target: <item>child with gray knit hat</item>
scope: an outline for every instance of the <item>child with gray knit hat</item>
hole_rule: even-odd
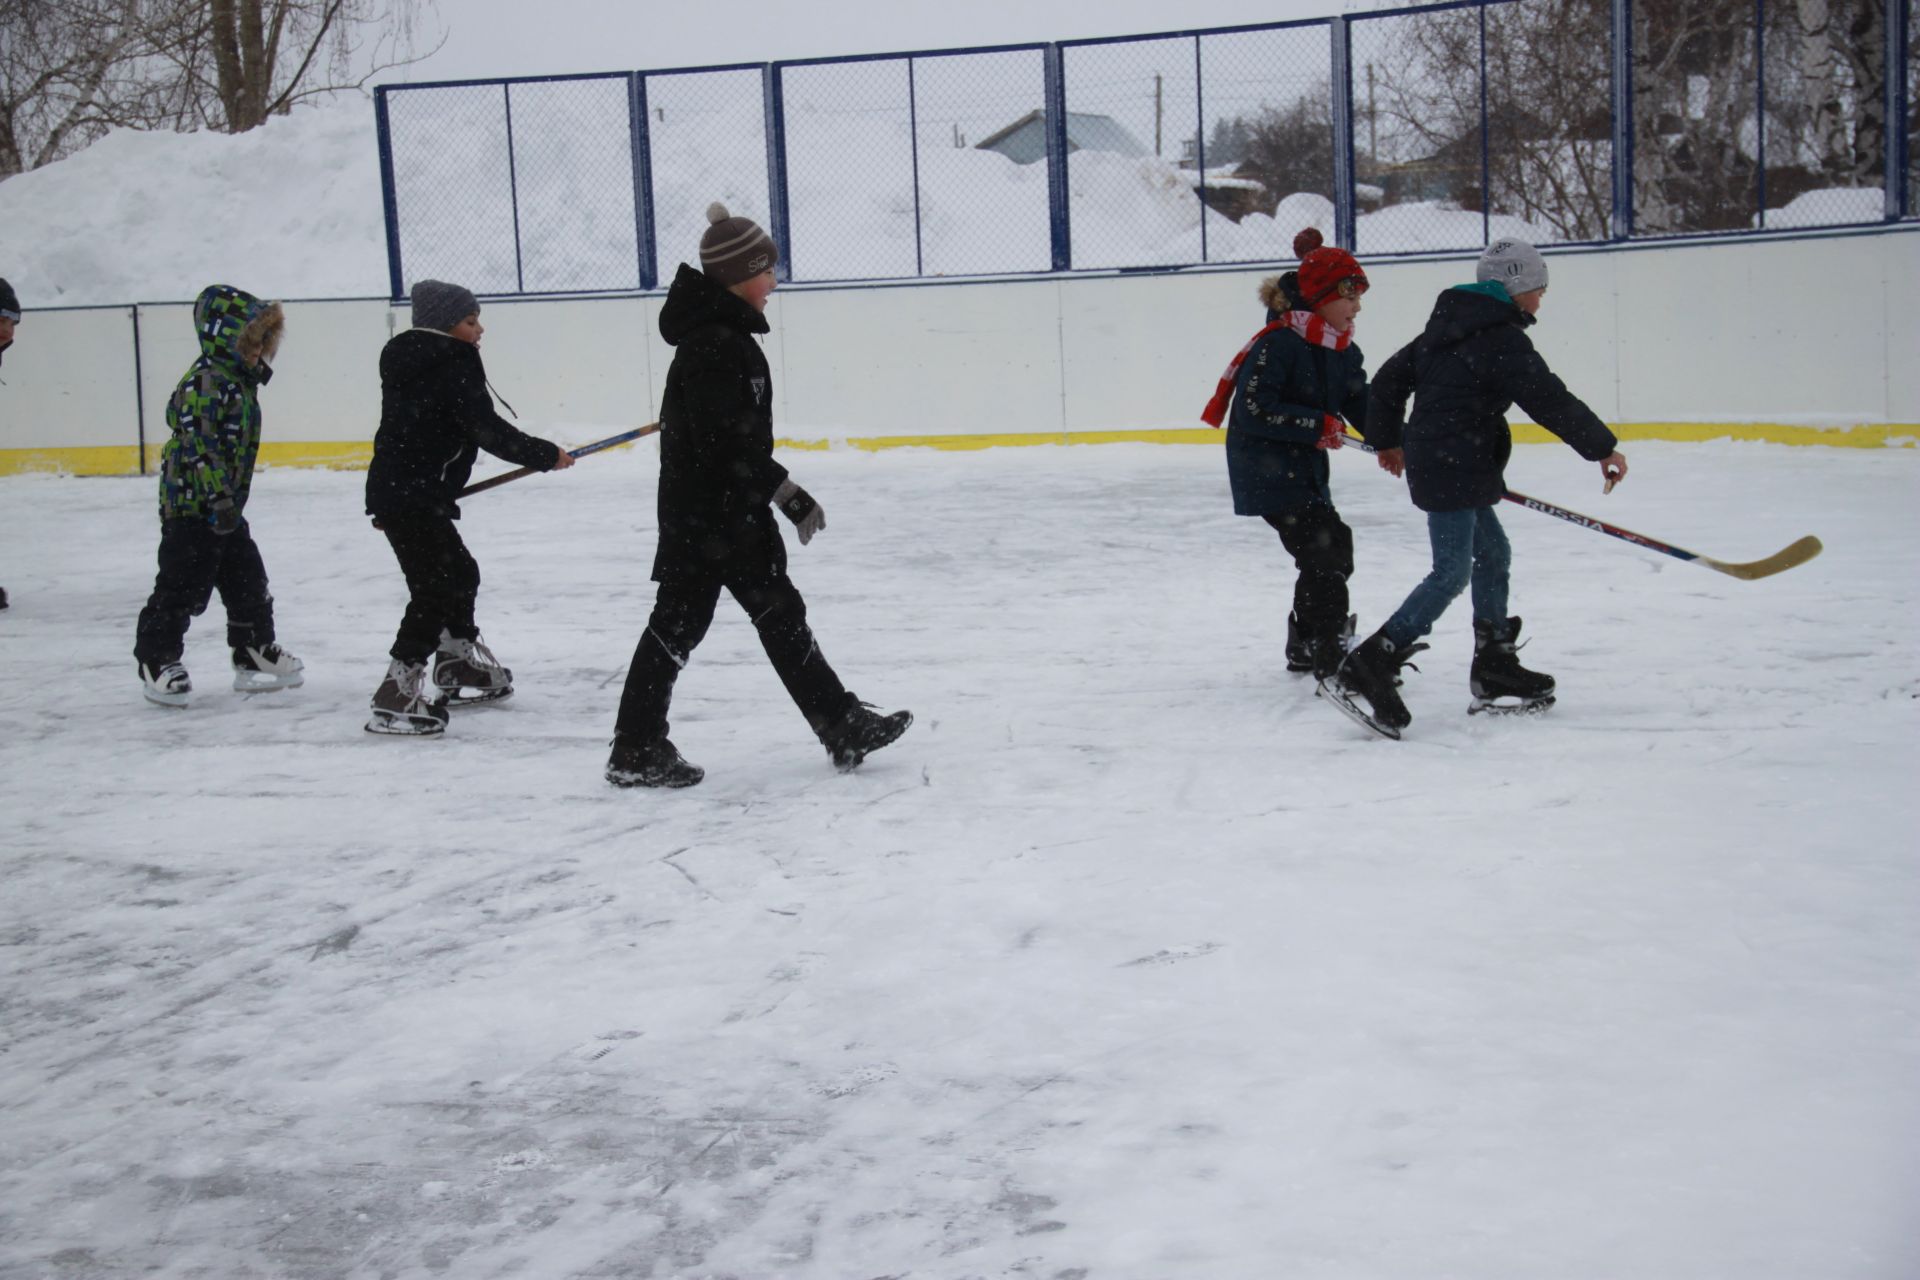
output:
[[[1383,469],[1407,479],[1412,500],[1426,514],[1433,561],[1430,572],[1379,630],[1351,653],[1337,674],[1339,691],[1364,697],[1373,706],[1372,727],[1395,738],[1412,719],[1396,690],[1401,669],[1452,601],[1471,586],[1474,652],[1470,673],[1471,711],[1537,711],[1553,704],[1554,677],[1522,667],[1515,652],[1522,619],[1507,614],[1511,550],[1495,509],[1505,493],[1504,470],[1513,444],[1505,413],[1514,405],[1601,468],[1609,490],[1628,470],[1613,433],[1548,367],[1526,334],[1539,312],[1548,282],[1547,264],[1535,246],[1514,237],[1489,243],[1476,265],[1476,281],[1442,291],[1421,335],[1382,365],[1371,386],[1367,433]]]
[[[523,433],[496,413],[478,347],[483,332],[477,297],[463,286],[430,279],[415,283],[410,298],[413,327],[389,340],[380,356],[382,412],[366,483],[366,512],[390,543],[411,597],[389,654],[389,668],[372,697],[367,732],[395,735],[438,735],[448,723],[450,707],[504,699],[512,694],[512,675],[482,640],[475,615],[481,572],[454,524],[461,517],[457,501],[481,449],[512,464],[542,471],[570,468],[575,459],[559,445]]]
[[[881,715],[846,689],[823,656],[807,623],[805,602],[787,575],[787,550],[771,513],[776,507],[794,524],[803,547],[826,526],[823,511],[773,457],[771,370],[756,338],[769,332],[766,303],[776,284],[777,247],[758,224],[714,203],[700,244],[700,271],[682,262],[658,317],[661,336],[675,351],[661,400],[661,457],[657,498],[658,547],[651,576],[658,584],[655,606],[633,656],[624,686],[606,778],[617,787],[686,787],[700,782],[705,772],[684,759],[669,739],[667,715],[675,680],[708,630],[722,589],[731,594],[747,613],[775,670],[835,765],[845,771],[899,737],[913,721],[908,711]]]

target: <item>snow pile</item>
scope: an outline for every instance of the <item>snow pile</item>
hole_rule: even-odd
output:
[[[1780,208],[1767,210],[1763,221],[1768,230],[1794,229],[1852,223],[1870,223],[1880,221],[1885,215],[1885,192],[1879,188],[1834,188],[1804,192]],[[1753,221],[1756,228],[1762,224],[1757,216]]]
[[[267,297],[376,296],[385,293],[387,274],[378,160],[371,103],[358,102],[321,109],[301,110],[242,136],[116,130],[73,158],[0,182],[0,272],[12,282],[28,308],[189,299],[208,283],[227,280]]]

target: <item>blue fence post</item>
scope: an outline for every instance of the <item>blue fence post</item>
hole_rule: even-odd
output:
[[[1632,237],[1634,230],[1633,174],[1634,168],[1632,0],[1611,0],[1612,60],[1611,109],[1612,113],[1612,196],[1611,239],[1624,242]]]
[[[1066,117],[1066,100],[1063,51],[1058,44],[1048,44],[1044,55],[1045,101],[1044,119],[1047,153],[1052,271],[1071,270],[1071,239]]]
[[[777,279],[789,281],[794,277],[789,217],[790,213],[784,128],[784,101],[782,65],[773,62],[762,67],[766,143],[768,156],[770,231],[778,252]]]
[[[1199,184],[1197,192],[1200,204],[1200,243],[1202,263],[1209,262],[1207,218],[1208,214],[1205,151],[1204,83],[1202,60],[1202,41],[1197,33],[1194,37],[1194,51],[1196,106],[1196,161]]]
[[[906,59],[908,77],[910,140],[912,167],[915,247],[916,253],[916,276],[924,276],[920,179],[918,156],[917,104],[915,59],[910,56]]]
[[[1756,223],[1758,229],[1765,230],[1767,205],[1766,192],[1766,104],[1765,81],[1765,21],[1764,0],[1755,0],[1754,9],[1756,85],[1755,96],[1756,177],[1755,181]]]
[[[144,413],[144,385],[141,340],[140,308],[137,302],[129,309],[132,327],[136,408],[136,425],[139,473],[143,476],[147,474],[147,446]]]
[[[1913,158],[1909,151],[1906,125],[1909,97],[1914,87],[1907,82],[1907,66],[1909,54],[1907,28],[1912,0],[1896,0],[1884,6],[1884,37],[1886,62],[1884,108],[1886,139],[1884,149],[1885,218],[1898,220],[1911,214],[1909,195],[1909,169]]]
[[[1491,222],[1490,137],[1488,74],[1487,61],[1487,1],[1482,0],[1478,7],[1481,164],[1483,231],[1482,246],[1491,244]]]
[[[510,198],[513,220],[513,229],[516,269],[516,292],[525,293],[524,273],[522,261],[520,217],[517,193],[517,167],[514,144],[511,95],[512,83],[502,83],[509,168]]]
[[[402,272],[392,140],[388,109],[388,87],[382,86],[375,90],[375,108],[390,287],[389,299],[398,299],[404,296],[404,281]],[[144,449],[143,445],[143,475],[144,471]]]
[[[1352,86],[1349,18],[1343,16],[1330,19],[1331,65],[1330,69],[1331,107],[1333,137],[1335,244],[1351,251],[1357,248]]]
[[[658,284],[656,235],[652,191],[650,138],[645,74],[636,71],[629,76],[629,109],[631,160],[639,290],[652,291]]]

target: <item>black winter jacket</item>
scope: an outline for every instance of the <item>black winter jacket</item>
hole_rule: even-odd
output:
[[[1403,447],[1410,494],[1416,507],[1434,513],[1492,505],[1501,500],[1512,439],[1504,414],[1514,404],[1592,462],[1613,454],[1618,442],[1608,427],[1551,372],[1524,331],[1535,320],[1519,309],[1497,283],[1453,287],[1440,293],[1423,333],[1383,364],[1372,381],[1367,441],[1379,449]],[[1402,419],[1409,395],[1415,399],[1412,417]]]
[[[659,315],[661,337],[676,349],[666,380],[660,411],[661,458],[657,502],[659,542],[652,575],[656,581],[683,580],[765,581],[785,576],[786,550],[769,502],[788,473],[773,457],[771,371],[755,336],[770,331],[765,317],[746,302],[685,263],[681,265]]]
[[[1365,436],[1369,391],[1361,348],[1352,342],[1341,352],[1310,344],[1288,327],[1267,335],[1249,352],[1238,373],[1225,446],[1235,514],[1246,516],[1285,515],[1315,503],[1332,504],[1328,453],[1316,447],[1325,413],[1342,415]]]
[[[478,346],[439,331],[415,328],[394,336],[381,352],[382,413],[366,483],[366,510],[370,516],[431,515],[459,519],[458,493],[466,486],[479,449],[516,465],[548,471],[558,462],[559,446],[525,434],[494,412]]]

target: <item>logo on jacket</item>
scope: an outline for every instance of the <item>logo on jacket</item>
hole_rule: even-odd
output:
[[[763,403],[766,397],[767,379],[760,377],[751,377],[750,382],[756,404]]]

